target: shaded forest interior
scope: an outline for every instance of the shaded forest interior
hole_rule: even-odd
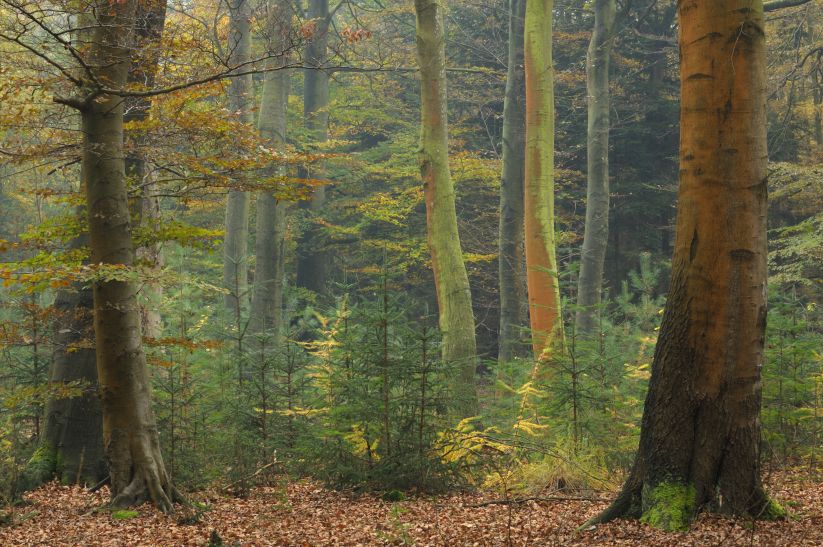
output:
[[[78,512],[97,502],[126,520],[144,502],[216,529],[227,499],[283,497],[277,510],[302,506],[323,491],[336,506],[354,505],[386,522],[354,542],[449,542],[403,522],[402,511],[422,515],[432,495],[507,517],[476,537],[490,543],[611,542],[614,519],[638,520],[653,529],[711,534],[704,513],[795,523],[770,524],[762,541],[816,542],[800,532],[820,520],[823,422],[823,1],[527,0],[0,0],[0,503],[0,537],[26,529],[25,506],[62,498]],[[287,544],[299,540],[285,527],[247,541]],[[533,529],[529,510],[569,515]],[[641,528],[628,528],[626,541],[656,541]],[[446,518],[483,526],[460,508]],[[80,528],[102,525],[84,514]],[[806,500],[799,510],[782,494]],[[51,483],[91,488],[87,494]]]

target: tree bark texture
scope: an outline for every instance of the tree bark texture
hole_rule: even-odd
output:
[[[233,188],[228,194],[225,225],[223,278],[224,288],[228,291],[224,299],[224,305],[230,313],[236,314],[244,309],[249,299],[248,282],[248,244],[250,196],[247,192]],[[249,61],[251,52],[251,0],[228,0],[230,13],[230,26],[228,44],[228,60],[230,66],[237,66]],[[228,96],[229,110],[238,121],[251,127],[253,123],[253,115],[251,109],[253,98],[252,75],[230,77]]]
[[[595,328],[602,296],[604,266],[608,241],[609,217],[609,144],[610,116],[609,63],[613,37],[616,9],[615,0],[594,0],[595,23],[587,54],[586,68],[588,112],[587,143],[587,192],[586,213],[579,279],[575,333],[582,335],[591,334]]]
[[[525,76],[523,66],[523,29],[526,0],[510,0],[508,58],[508,65],[504,104],[503,141],[502,157],[503,163],[500,196],[499,243],[499,296],[500,300],[498,350],[498,360],[502,363],[513,359],[523,323],[520,287],[525,258],[523,254],[524,234],[523,192],[525,147]]]
[[[449,366],[453,367],[453,391],[455,412],[463,417],[474,416],[478,410],[474,379],[477,359],[474,319],[469,282],[462,254],[457,224],[454,187],[450,176],[448,155],[447,107],[443,16],[439,0],[415,0],[417,23],[417,52],[421,81],[421,144],[419,159],[427,216],[427,233],[439,311],[439,323],[442,334],[442,357]]]
[[[304,70],[304,123],[311,140],[318,145],[328,140],[329,73],[324,69],[328,56],[328,36],[330,23],[329,4],[328,0],[309,0],[308,18],[315,22],[315,30],[307,47],[305,63],[310,67]],[[327,290],[327,281],[329,256],[326,247],[323,229],[317,222],[326,204],[326,187],[321,186],[314,188],[310,201],[305,205],[308,223],[297,243],[297,285],[319,294],[325,294]],[[316,174],[312,174],[312,168],[302,168],[299,174],[300,178],[317,178]],[[321,166],[314,164],[313,169],[318,171]]]
[[[102,436],[102,412],[98,392],[93,325],[93,300],[91,288],[77,282],[69,289],[59,290],[55,299],[54,352],[49,381],[53,385],[62,385],[79,381],[83,386],[81,394],[75,397],[63,397],[50,399],[46,404],[43,448],[50,463],[47,476],[38,477],[38,483],[50,479],[53,474],[63,484],[95,484],[106,476]],[[84,235],[72,242],[73,247],[86,246],[88,238]]]
[[[141,334],[141,316],[137,300],[138,283],[133,280],[113,280],[103,277],[93,282],[94,320],[97,366],[103,412],[103,439],[110,476],[113,507],[125,507],[149,499],[165,511],[171,511],[172,486],[161,456],[158,433],[151,404],[151,392]],[[82,166],[85,174],[91,257],[91,263],[105,266],[130,268],[134,263],[123,142],[123,103],[122,98],[103,94],[81,111],[84,141]],[[113,3],[102,0],[93,7],[98,22],[90,52],[91,65],[96,67],[96,78],[114,88],[124,88],[130,67],[130,53],[135,42],[135,26],[136,0]]]
[[[166,0],[147,0],[138,4],[136,18],[136,26],[139,55],[133,57],[128,79],[130,85],[136,85],[148,89],[154,86],[162,44],[161,39],[166,17]],[[145,133],[139,129],[131,135],[127,135],[131,148],[126,156],[126,173],[135,189],[133,201],[133,217],[139,226],[151,229],[160,219],[160,205],[159,192],[150,170],[145,150],[148,143]],[[141,289],[142,333],[149,338],[159,338],[162,334],[162,322],[159,308],[163,292],[162,285],[149,279]],[[158,242],[136,248],[136,259],[154,274],[159,274],[164,262],[162,247]],[[124,122],[137,124],[148,119],[152,103],[150,98],[134,98],[126,101],[126,109],[124,113]]]
[[[527,0],[524,29],[524,53],[526,96],[526,137],[524,190],[525,246],[528,292],[533,352],[536,360],[548,360],[554,347],[562,340],[561,310],[555,245],[554,212],[554,73],[552,57],[552,0]]]
[[[260,191],[257,196],[257,211],[255,253],[256,257],[255,280],[252,297],[249,329],[250,333],[270,332],[278,340],[282,327],[286,216],[285,204],[278,201],[272,192]],[[285,70],[275,70],[266,74],[262,94],[258,124],[258,128],[262,136],[267,139],[273,148],[283,148],[286,141],[288,96],[289,92],[289,72]],[[271,0],[269,4],[269,31],[272,37],[272,44],[275,50],[285,51],[290,27],[290,7],[282,0]],[[270,68],[284,65],[282,60],[271,60]],[[280,169],[274,168],[271,173],[276,173]]]
[[[775,518],[784,514],[778,505],[770,501],[762,488],[759,464],[761,377],[766,319],[766,259],[767,177],[764,13],[762,0],[724,0],[698,2],[684,0],[679,3],[681,63],[681,172],[671,286],[659,334],[642,423],[640,446],[632,472],[615,503],[595,520],[604,521],[619,517],[637,517],[661,529],[685,529],[699,508],[737,515]]]

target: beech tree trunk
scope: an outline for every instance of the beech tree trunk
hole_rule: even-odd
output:
[[[499,296],[500,300],[498,350],[498,360],[502,363],[513,359],[523,323],[520,286],[524,262],[524,204],[525,114],[525,75],[523,67],[523,29],[526,0],[509,0],[509,25],[508,64],[503,117],[503,171],[500,194],[499,245]]]
[[[616,9],[615,0],[594,0],[595,19],[594,28],[588,49],[586,66],[588,111],[587,146],[587,191],[586,214],[578,288],[578,295],[575,332],[581,335],[591,334],[595,328],[602,296],[603,274],[608,240],[609,218],[609,143],[610,117],[609,62],[613,37]]]
[[[525,249],[529,305],[533,352],[536,360],[549,360],[555,346],[562,341],[562,321],[555,245],[554,210],[554,73],[552,57],[552,18],[553,0],[527,0],[524,29],[524,52],[526,95],[526,136],[524,198],[525,232]]]
[[[278,340],[282,326],[286,215],[285,204],[278,201],[272,192],[260,191],[257,196],[257,217],[255,250],[256,258],[255,281],[252,298],[249,328],[250,333],[270,332]],[[289,72],[285,70],[275,70],[266,74],[262,95],[258,124],[261,135],[268,140],[272,147],[282,149],[285,145],[289,88]],[[274,0],[269,2],[269,30],[274,51],[284,51],[287,46],[288,32],[290,28],[290,17],[289,6],[282,0]],[[283,66],[284,60],[272,60],[269,68]],[[275,168],[273,174],[283,170]]]
[[[132,59],[132,66],[129,76],[129,84],[140,86],[147,89],[153,87],[156,77],[161,46],[161,38],[166,18],[166,0],[146,0],[139,3],[137,8],[136,25],[139,55]],[[147,140],[145,133],[139,129],[131,136],[131,149],[126,157],[126,173],[136,190],[133,202],[133,216],[137,225],[151,229],[160,219],[160,204],[158,188],[150,171],[145,151]],[[146,338],[159,338],[162,334],[162,323],[159,308],[163,293],[162,285],[150,279],[146,281],[141,291],[142,332]],[[162,248],[158,242],[136,248],[137,260],[158,275],[164,264]],[[125,123],[140,123],[149,117],[152,101],[148,98],[134,98],[126,101]]]
[[[111,280],[104,275],[93,283],[94,321],[97,366],[103,412],[103,439],[110,476],[113,507],[125,507],[149,499],[165,511],[171,511],[173,489],[163,462],[151,401],[150,388],[142,342],[140,311],[136,296],[138,285],[134,280]],[[114,268],[130,268],[134,262],[123,145],[123,101],[120,97],[102,94],[81,109],[84,140],[82,165],[86,178],[86,190],[91,256],[91,263]],[[93,6],[98,23],[89,55],[98,80],[114,88],[125,88],[130,67],[130,52],[135,42],[135,17],[137,0],[126,0],[115,3],[102,0]]]
[[[679,3],[681,62],[681,174],[670,292],[662,321],[642,423],[640,446],[633,469],[617,500],[593,523],[620,517],[639,517],[649,524],[669,530],[686,529],[698,509],[759,518],[777,518],[785,512],[766,495],[761,484],[759,463],[761,380],[766,319],[766,260],[767,177],[764,14],[762,0],[718,0],[710,2],[683,2]]]
[[[439,0],[415,0],[417,23],[417,52],[421,81],[421,145],[419,159],[427,216],[427,233],[439,311],[439,323],[442,334],[442,358],[448,365],[454,367],[453,383],[454,411],[462,417],[474,416],[478,410],[474,379],[477,361],[474,317],[469,284],[458,233],[454,190],[449,169],[448,154],[447,107],[443,17]]]
[[[309,0],[308,18],[315,22],[315,29],[306,50],[306,63],[309,68],[304,69],[304,119],[306,128],[311,140],[318,145],[328,140],[329,73],[324,69],[328,55],[328,35],[330,22],[329,5],[328,0]],[[316,222],[326,204],[326,187],[320,186],[313,190],[311,200],[303,206],[307,213],[307,225],[297,242],[297,286],[309,289],[318,294],[325,294],[327,290],[328,258],[323,228]],[[316,164],[309,168],[301,168],[299,175],[302,178],[317,178],[317,171],[321,167]]]
[[[228,292],[223,300],[226,308],[231,314],[239,315],[248,303],[248,249],[250,197],[248,193],[237,189],[231,189],[228,194],[225,225],[223,279],[225,288]],[[228,61],[230,66],[237,66],[250,61],[251,43],[251,0],[228,0],[230,13],[230,27],[228,43]],[[228,95],[229,111],[242,123],[252,127],[253,121],[251,108],[253,99],[252,75],[230,77]]]
[[[63,484],[95,484],[106,476],[102,437],[102,413],[98,391],[93,326],[93,301],[91,289],[80,283],[75,283],[71,288],[60,290],[55,299],[54,351],[49,380],[52,385],[62,385],[77,381],[83,383],[83,391],[79,396],[54,398],[47,401],[42,449],[35,465],[38,475],[29,486],[34,486],[55,477]],[[88,238],[84,235],[77,238],[71,243],[73,248],[85,247]]]

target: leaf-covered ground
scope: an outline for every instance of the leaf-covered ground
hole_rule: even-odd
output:
[[[781,522],[749,522],[706,515],[700,517],[690,533],[666,534],[631,521],[618,521],[578,535],[574,529],[606,504],[601,501],[541,500],[512,504],[482,504],[497,498],[492,494],[462,494],[388,502],[375,495],[351,495],[330,491],[310,482],[294,482],[278,488],[258,488],[245,500],[227,496],[199,497],[209,508],[198,515],[182,507],[174,517],[163,516],[149,506],[138,507],[136,516],[100,511],[106,500],[106,491],[91,494],[80,488],[49,484],[25,496],[29,503],[15,510],[14,523],[0,527],[0,545],[205,545],[215,532],[226,545],[378,545],[382,544],[447,545],[671,545],[748,545],[823,546],[823,483],[783,474],[771,481],[770,491],[792,511],[792,519]]]

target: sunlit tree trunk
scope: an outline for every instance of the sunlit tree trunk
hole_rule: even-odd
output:
[[[417,52],[421,81],[421,146],[419,158],[427,215],[427,231],[439,311],[439,323],[442,333],[442,355],[445,362],[453,368],[453,391],[455,412],[465,417],[476,414],[477,404],[474,380],[476,364],[476,350],[475,327],[469,283],[461,249],[456,216],[454,188],[450,177],[448,157],[447,109],[444,37],[442,6],[438,0],[415,0],[417,23]]]
[[[527,0],[524,31],[524,53],[526,96],[526,137],[524,193],[525,245],[529,306],[534,357],[539,360],[546,360],[562,337],[561,309],[555,246],[554,209],[554,73],[552,57],[552,0]]]
[[[146,0],[138,4],[136,24],[139,54],[133,57],[131,70],[129,74],[129,84],[147,89],[154,86],[162,44],[161,39],[166,17],[166,0]],[[160,203],[157,186],[150,171],[145,149],[147,142],[145,131],[138,128],[130,138],[132,148],[126,156],[126,172],[135,188],[133,203],[133,217],[138,225],[150,231],[160,219]],[[143,335],[149,338],[159,338],[162,334],[162,323],[159,307],[163,292],[162,285],[153,279],[148,279],[141,290],[142,300],[142,321]],[[148,269],[153,277],[160,273],[164,260],[161,245],[157,242],[136,248],[137,260]],[[123,122],[138,125],[149,117],[152,99],[146,98],[127,99]]]
[[[314,22],[314,31],[307,47],[305,63],[309,66],[304,71],[304,114],[305,126],[312,142],[321,145],[328,137],[329,73],[324,69],[328,56],[328,38],[330,19],[328,0],[309,0],[308,18]],[[321,294],[327,293],[328,254],[325,248],[324,231],[317,221],[325,206],[326,200],[326,189],[322,185],[314,189],[310,200],[304,206],[307,211],[307,225],[297,242],[297,285]],[[320,169],[320,165],[315,165],[310,168],[303,168],[299,174],[303,178],[317,178],[317,174],[312,172]]]
[[[503,170],[500,195],[499,244],[499,292],[500,304],[498,350],[498,361],[503,362],[511,360],[523,326],[520,299],[522,292],[519,287],[523,269],[524,222],[523,209],[524,196],[523,192],[525,143],[525,88],[523,64],[523,29],[526,0],[510,0],[508,56],[508,65],[503,117]]]
[[[228,195],[225,223],[223,275],[224,287],[228,291],[223,301],[228,312],[238,315],[244,308],[248,300],[248,263],[249,193],[232,188]],[[227,47],[230,66],[238,66],[249,61],[251,46],[251,0],[228,0],[230,12],[230,27]],[[249,126],[253,125],[253,115],[251,109],[253,98],[252,78],[250,74],[231,78],[229,83],[228,100],[230,112],[239,121]]]
[[[588,111],[587,146],[587,191],[586,214],[578,288],[576,323],[575,330],[577,334],[590,334],[595,327],[602,295],[604,265],[608,240],[609,216],[609,142],[610,120],[609,62],[613,37],[616,9],[615,0],[594,0],[595,19],[594,28],[588,49],[586,66]]]
[[[255,282],[252,297],[249,329],[251,333],[272,332],[277,340],[281,331],[283,311],[284,255],[286,220],[285,204],[278,201],[272,192],[260,191],[257,196],[257,215],[255,253],[256,257]],[[283,149],[285,142],[289,84],[289,72],[285,70],[275,70],[266,74],[261,101],[258,125],[259,131],[274,149]],[[287,46],[288,32],[290,28],[290,17],[289,6],[282,0],[274,0],[269,3],[269,28],[273,52],[284,51]],[[268,65],[273,69],[283,65],[283,59],[275,58]],[[276,168],[271,170],[271,175],[281,171]]]
[[[132,279],[118,280],[108,278],[105,273],[93,283],[95,337],[97,365],[103,413],[103,438],[109,471],[113,506],[124,507],[150,499],[166,512],[171,510],[172,487],[161,456],[158,433],[151,404],[151,393],[141,335],[141,316],[136,296],[139,284]],[[123,101],[120,97],[102,94],[81,109],[84,140],[82,165],[85,175],[91,256],[91,263],[112,268],[131,267],[134,263],[134,249],[132,241],[123,145]],[[136,0],[113,3],[103,0],[93,6],[98,23],[89,55],[98,80],[114,88],[125,88],[130,67],[130,53],[135,42],[135,26]]]
[[[597,520],[639,516],[646,522],[665,529],[685,529],[699,508],[737,515],[775,518],[784,512],[766,496],[761,484],[759,463],[761,380],[766,319],[766,262],[767,177],[764,16],[762,0],[721,0],[679,3],[681,62],[681,173],[671,287],[660,330],[642,422],[640,446],[633,469],[617,500]]]

